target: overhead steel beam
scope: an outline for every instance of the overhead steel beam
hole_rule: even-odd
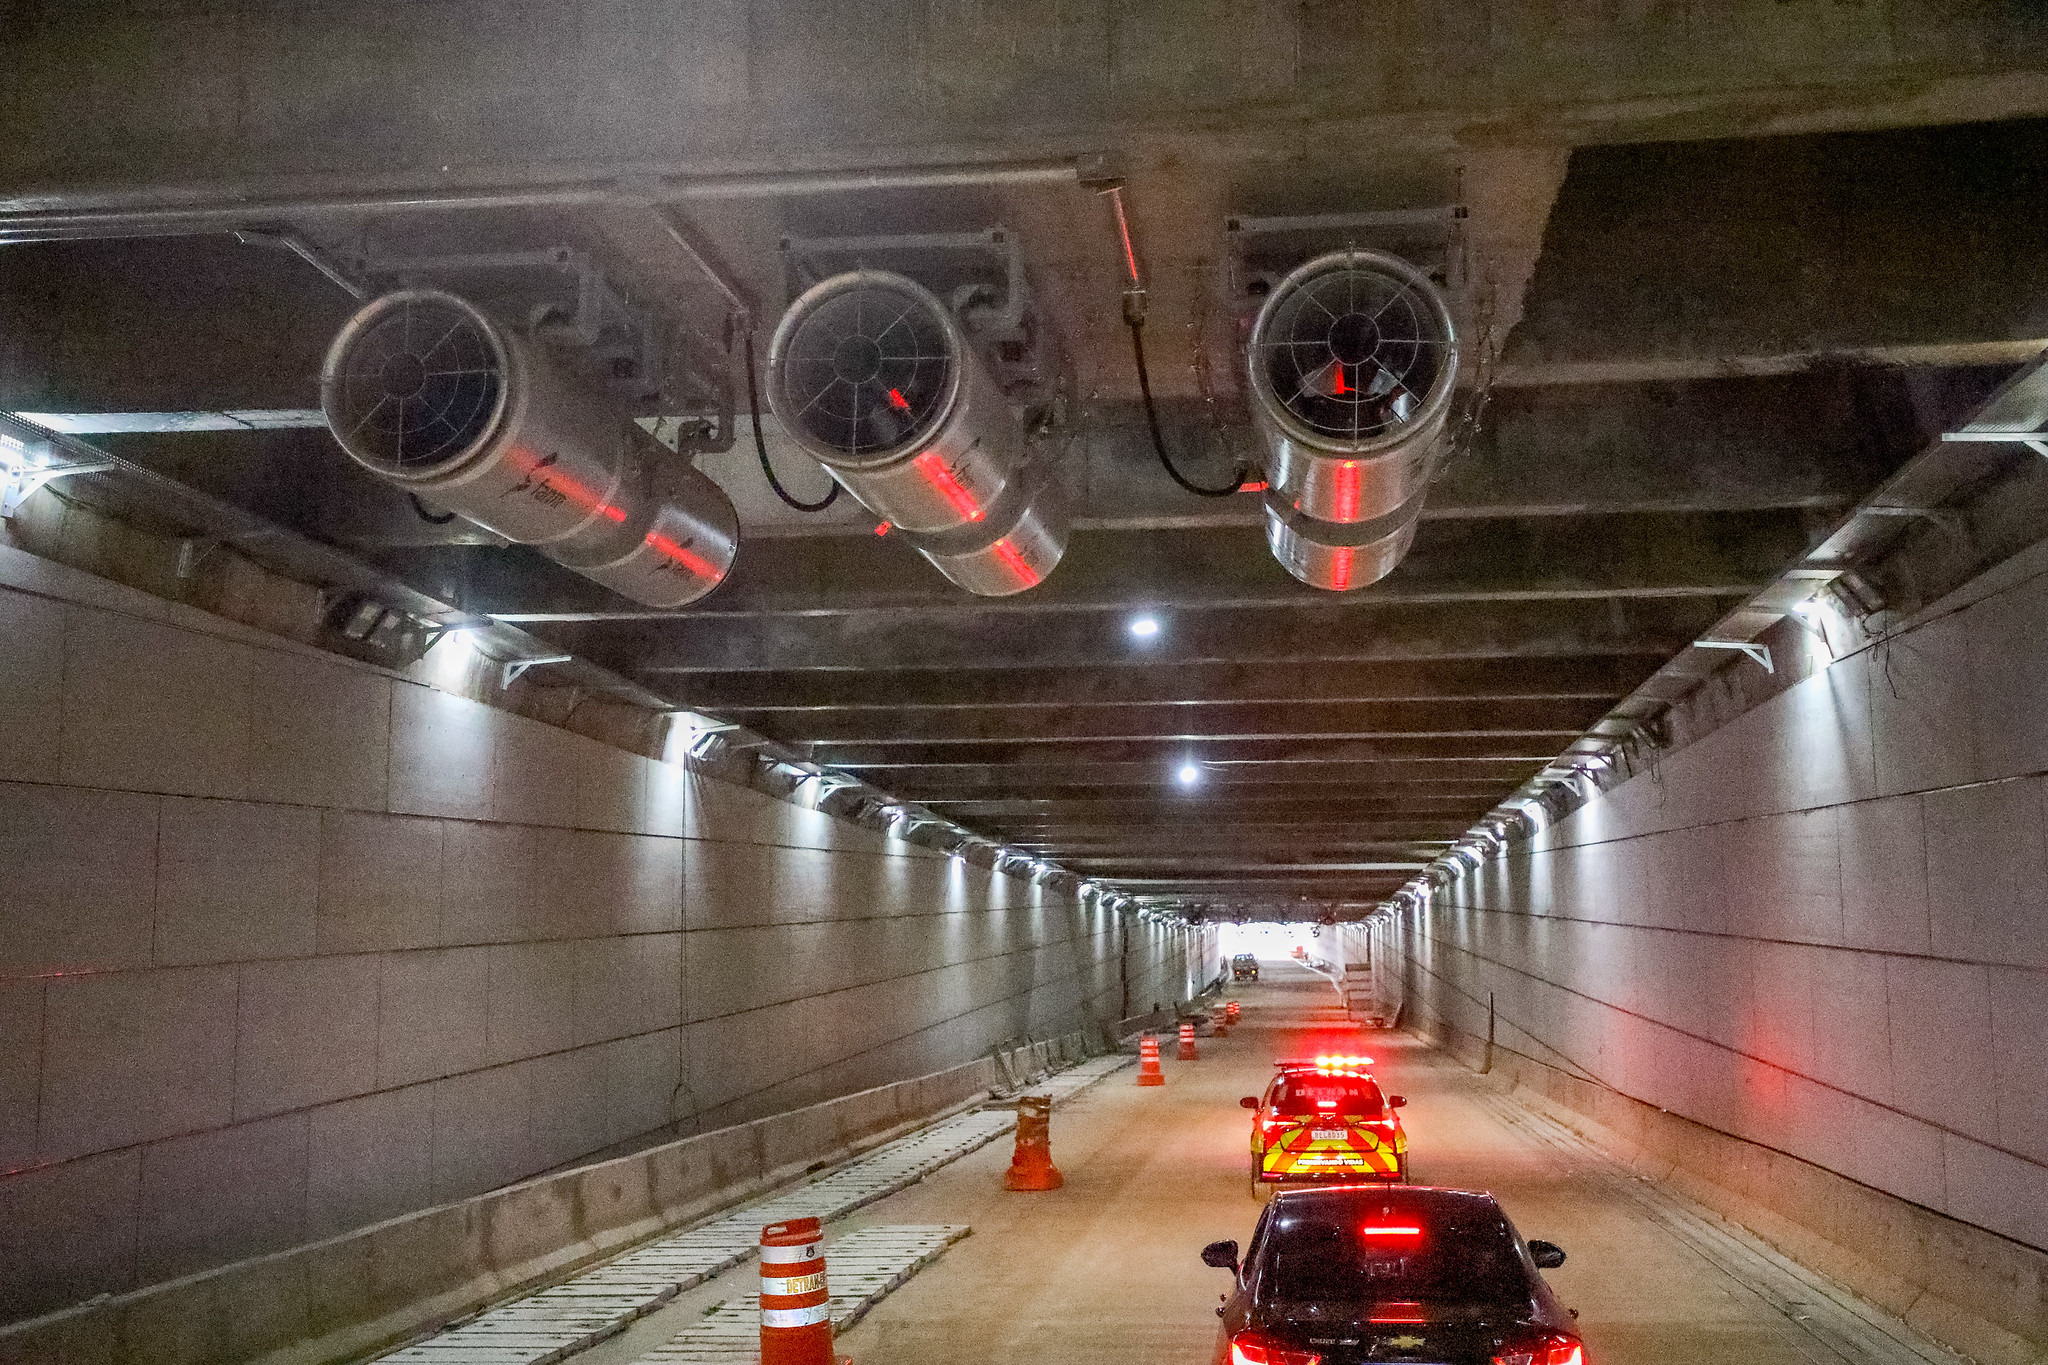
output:
[[[1287,860],[1218,860],[1195,857],[1111,857],[1083,856],[1067,860],[1068,869],[1079,873],[1098,872],[1121,879],[1125,875],[1115,869],[1129,868],[1153,872],[1172,872],[1187,868],[1191,876],[1229,878],[1306,874],[1325,875],[1368,873],[1411,873],[1425,869],[1426,861],[1325,861],[1303,862]]]
[[[712,674],[670,673],[661,686],[683,706],[723,714],[764,716],[786,712],[870,709],[890,712],[911,698],[924,707],[1027,707],[1048,710],[1247,700],[1338,701],[1348,700],[1427,701],[1464,698],[1621,699],[1657,666],[1650,652],[1631,648],[1624,653],[1547,658],[1538,664],[1518,659],[1436,659],[1425,661],[1325,661],[1313,669],[1260,661],[1178,664],[1172,669],[1157,669],[1150,658],[1134,652],[1119,661],[1074,667],[841,670]]]
[[[1049,659],[1069,666],[1121,662],[1142,656],[1160,668],[1189,664],[1501,658],[1528,659],[1646,652],[1666,659],[1700,635],[1741,598],[1704,597],[1672,600],[1421,606],[1321,600],[1290,607],[1220,608],[1204,611],[1141,651],[1120,620],[1110,614],[1032,619],[1025,629],[1002,617],[971,617],[942,633],[880,613],[874,618],[692,620],[637,624],[558,627],[552,637],[576,652],[601,658],[623,652],[646,660],[640,671],[648,677],[751,670],[791,672],[846,668],[1044,667]]]
[[[274,197],[246,190],[141,188],[105,192],[106,207],[38,208],[0,206],[0,243],[196,234],[322,217],[508,209],[618,207],[643,208],[662,204],[871,191],[1039,184],[1079,185],[1103,173],[1100,155],[1077,157],[722,174],[620,172],[550,183],[479,185],[413,185],[386,190]]]
[[[1185,610],[1314,603],[1320,594],[1290,577],[1269,554],[1262,524],[1194,530],[1075,531],[1057,572],[1031,593],[995,600],[968,597],[938,576],[906,543],[876,536],[775,539],[752,544],[727,583],[700,604],[674,611],[630,608],[563,576],[536,580],[517,560],[456,549],[420,553],[419,558],[476,560],[463,568],[477,610],[519,623],[791,616],[821,618],[877,611],[915,612],[949,628],[962,619],[1145,608],[1169,616]],[[1353,601],[1379,603],[1536,602],[1615,597],[1723,596],[1752,591],[1806,549],[1805,522],[1798,511],[1780,509],[1745,513],[1654,513],[1526,520],[1448,521],[1425,526],[1397,572],[1356,594]]]
[[[996,762],[1054,754],[1069,761],[1158,762],[1169,773],[1187,761],[1258,762],[1299,758],[1313,751],[1314,761],[1343,763],[1403,759],[1414,763],[1440,765],[1463,759],[1544,765],[1578,734],[1552,732],[1425,736],[1391,733],[1361,739],[1340,735],[1244,736],[1196,741],[1166,738],[1128,737],[1096,739],[1047,736],[1035,743],[967,741],[956,744],[790,744],[813,761],[852,772],[926,767],[964,762]]]
[[[1000,781],[1001,769],[993,770],[996,779],[981,787],[961,789],[923,782],[918,785],[920,803],[938,809],[967,804],[980,809],[1046,809],[1077,801],[1150,799],[1171,802],[1181,809],[1206,805],[1234,808],[1259,799],[1360,802],[1402,809],[1464,809],[1498,795],[1497,782],[1433,782],[1387,783],[1336,767],[1324,781],[1206,781],[1197,799],[1181,784],[1156,773],[1149,783],[1100,784],[1073,786],[1017,785]],[[1257,767],[1245,770],[1256,775]]]
[[[1367,736],[1382,734],[1580,733],[1612,707],[1607,701],[1490,700],[1450,702],[1291,702],[1215,703],[1078,710],[1056,717],[1060,740],[1134,738],[1225,740],[1236,737]],[[928,709],[908,700],[893,712],[869,711],[812,715],[793,725],[776,715],[753,716],[754,723],[778,737],[801,732],[806,743],[817,745],[863,743],[1045,742],[1048,716],[1038,709],[1001,710]]]

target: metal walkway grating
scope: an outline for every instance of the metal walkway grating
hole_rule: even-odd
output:
[[[845,1331],[882,1299],[971,1231],[964,1225],[872,1226],[828,1244],[826,1252],[831,1314],[835,1332]],[[716,1304],[703,1318],[663,1346],[639,1358],[634,1365],[757,1365],[760,1359],[758,1297],[753,1295]]]
[[[558,1284],[485,1312],[434,1336],[378,1358],[378,1365],[553,1365],[617,1333],[681,1293],[753,1257],[762,1225],[810,1215],[828,1223],[917,1182],[937,1169],[990,1143],[1015,1127],[1014,1111],[990,1109],[965,1112],[890,1143],[833,1171],[679,1233],[668,1235]],[[1078,1064],[1029,1089],[1062,1101],[1127,1065],[1132,1058],[1112,1054]]]

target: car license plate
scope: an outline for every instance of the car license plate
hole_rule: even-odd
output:
[[[1311,1131],[1312,1140],[1346,1140],[1350,1135],[1348,1129],[1322,1129]]]

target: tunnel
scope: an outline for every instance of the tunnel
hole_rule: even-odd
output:
[[[1276,0],[974,4],[852,0],[0,4],[0,1365],[778,1365],[778,1330],[865,1365],[1826,1362],[2027,1364],[2048,1359],[2048,69],[2048,28],[2030,4]],[[1500,1326],[1445,1288],[1373,1291],[1350,1318],[1269,1309],[1302,1219],[1378,1198],[1353,1258],[1392,1286],[1430,1260],[1372,1243],[1483,1217],[1524,1306]]]

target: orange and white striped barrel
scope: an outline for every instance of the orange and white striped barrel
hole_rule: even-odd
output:
[[[1160,1048],[1156,1034],[1146,1033],[1140,1039],[1140,1054],[1141,1062],[1136,1081],[1139,1086],[1159,1086],[1165,1083],[1160,1061]]]
[[[767,1225],[762,1232],[759,1252],[761,1265],[760,1332],[762,1365],[834,1365],[832,1349],[833,1335],[820,1221],[813,1216]]]
[[[1177,1061],[1192,1061],[1198,1059],[1195,1035],[1195,1024],[1191,1021],[1182,1021],[1179,1026],[1179,1035]]]

